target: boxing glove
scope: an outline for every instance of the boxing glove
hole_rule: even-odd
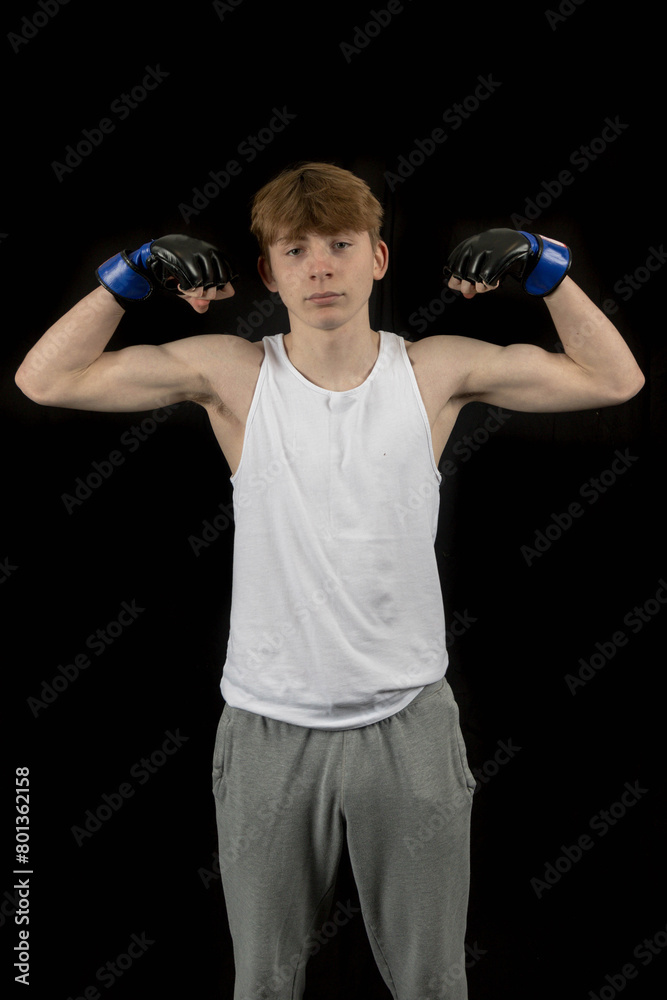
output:
[[[458,279],[494,285],[508,274],[522,282],[522,286],[529,294],[542,297],[551,294],[566,276],[571,264],[571,253],[566,245],[540,235],[496,227],[462,241],[454,250],[443,270],[446,280],[453,276]]]
[[[179,284],[182,291],[200,287],[222,289],[227,283],[237,279],[231,267],[219,250],[210,243],[184,235],[172,234],[146,243],[130,254],[123,250],[104,262],[95,272],[99,281],[116,299],[123,307],[147,300],[156,288],[171,292],[179,293]]]

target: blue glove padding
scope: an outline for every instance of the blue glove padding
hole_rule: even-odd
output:
[[[155,287],[174,293],[191,289],[202,287],[206,290],[213,287],[219,290],[236,278],[230,265],[216,247],[204,241],[184,235],[172,234],[146,243],[130,254],[122,251],[103,263],[96,272],[99,282],[125,307],[130,304],[144,301],[149,298]]]
[[[536,262],[531,270],[524,272],[523,287],[530,295],[544,296],[550,294],[562,281],[568,272],[571,264],[571,252],[565,244],[540,235],[519,231],[524,236],[531,242],[531,252]]]
[[[555,290],[567,274],[571,263],[571,254],[569,248],[560,242],[535,234],[510,229],[498,228],[480,233],[461,242],[453,251],[444,270],[445,278],[454,277],[474,283],[483,282],[488,285],[494,285],[508,274],[521,281],[525,291],[534,296],[546,296]]]
[[[151,240],[129,255],[125,251],[121,251],[105,262],[97,269],[96,274],[101,284],[114,295],[121,304],[145,300],[149,297],[153,289],[153,282],[149,279],[145,264],[150,254],[150,249],[154,241]]]

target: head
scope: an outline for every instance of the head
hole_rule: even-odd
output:
[[[308,327],[331,331],[352,324],[364,330],[368,325],[368,305],[374,281],[381,279],[387,269],[388,251],[380,236],[382,208],[366,183],[348,171],[330,164],[308,162],[286,169],[258,192],[253,202],[251,230],[258,240],[260,248],[258,270],[267,288],[278,292],[289,313],[291,332]],[[325,293],[334,293],[334,298],[327,301]]]
[[[261,256],[269,259],[269,249],[280,237],[292,240],[309,233],[328,235],[346,231],[368,232],[374,250],[379,242],[383,209],[365,181],[350,172],[332,164],[315,162],[304,162],[286,169],[262,188],[255,196],[252,208],[251,231],[258,240]]]

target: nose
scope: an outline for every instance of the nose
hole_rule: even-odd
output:
[[[313,251],[311,258],[311,277],[318,279],[332,275],[332,262],[331,255],[328,250],[322,249],[317,249]]]

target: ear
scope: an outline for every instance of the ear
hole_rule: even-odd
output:
[[[381,279],[385,274],[387,270],[389,259],[389,252],[386,243],[380,240],[374,252],[374,279],[377,280]]]
[[[269,257],[260,256],[257,263],[258,272],[263,282],[268,289],[273,292],[277,292],[277,285],[275,281],[271,269]]]

